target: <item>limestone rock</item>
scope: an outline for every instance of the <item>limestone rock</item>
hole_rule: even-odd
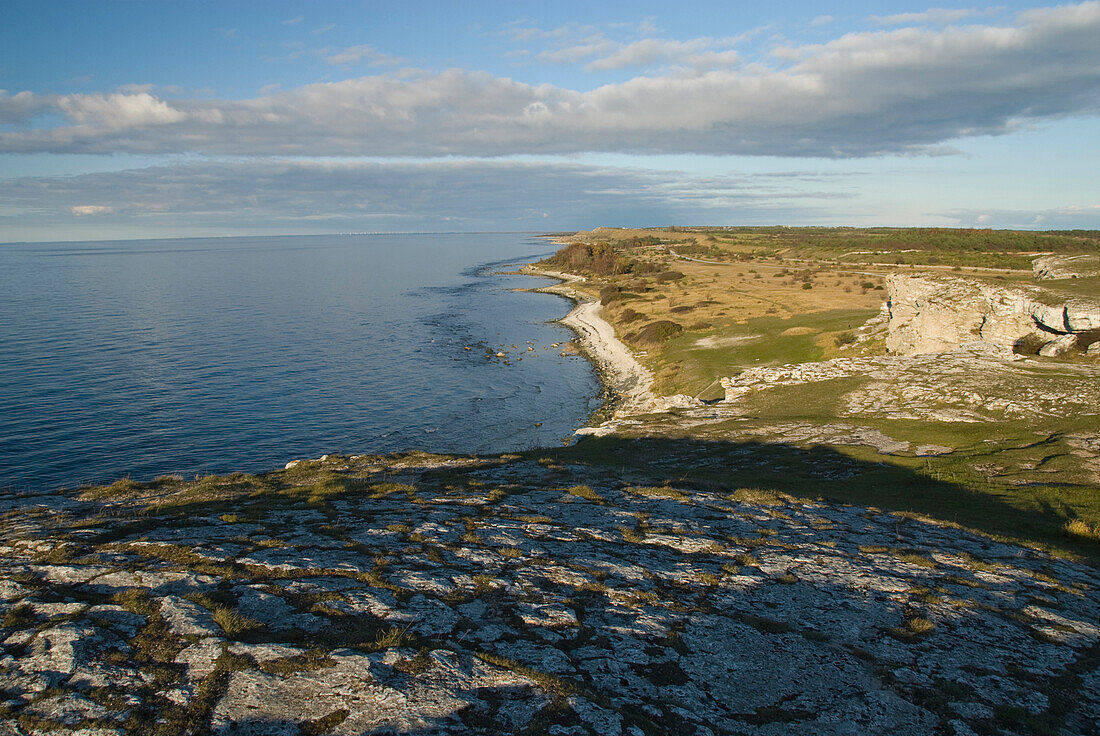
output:
[[[70,693],[62,695],[57,695],[38,701],[26,707],[24,711],[39,717],[69,726],[75,726],[86,720],[104,719],[112,714],[109,710],[82,695],[74,693]]]
[[[103,604],[88,608],[85,612],[85,616],[100,625],[109,627],[123,636],[131,639],[147,621],[146,616],[130,612],[120,606],[111,604]]]
[[[481,698],[494,691],[511,694],[511,710],[519,710],[512,719],[524,725],[550,699],[539,693],[529,679],[470,656],[440,650],[429,654],[426,671],[414,683],[392,667],[416,652],[365,655],[344,650],[331,653],[335,666],[281,677],[254,671],[235,673],[214,712],[211,730],[216,734],[264,733],[293,735],[300,733],[299,723],[309,720],[316,721],[342,710],[346,715],[328,732],[345,735],[383,732],[434,731],[440,724],[462,727],[461,713],[470,708],[485,711],[489,705]],[[497,711],[493,716],[500,722],[510,720],[507,712]]]
[[[249,577],[188,577],[184,586],[270,624],[224,632],[180,592],[158,554],[158,544],[185,544],[201,559],[214,559],[241,527],[214,514],[145,511],[137,517],[157,524],[132,526],[133,514],[104,515],[104,529],[126,554],[102,550],[98,562],[113,571],[85,582],[43,583],[72,576],[69,569],[51,575],[33,548],[5,540],[0,552],[0,593],[14,599],[3,620],[0,677],[5,699],[0,733],[145,734],[174,729],[172,716],[202,705],[197,732],[218,734],[519,733],[573,734],[720,733],[925,734],[948,722],[955,733],[989,733],[1007,725],[989,720],[1015,708],[1044,720],[1055,705],[1065,736],[1093,735],[1100,706],[1100,679],[1082,668],[1100,642],[1100,573],[1092,566],[916,517],[819,500],[734,492],[717,484],[676,484],[695,468],[756,468],[762,453],[749,446],[654,457],[655,470],[608,471],[570,462],[551,470],[522,455],[453,460],[445,476],[433,471],[447,460],[379,459],[374,474],[408,483],[417,493],[343,494],[322,515],[276,494],[257,506],[250,541],[278,539],[285,559],[310,560],[287,568],[248,569]],[[929,409],[946,396],[978,415],[993,402],[983,385],[1035,384],[1036,375],[1061,376],[1073,390],[1010,397],[1021,417],[1049,411],[1099,411],[1100,366],[1047,361],[1006,361],[978,351],[919,356],[881,356],[771,369],[776,382],[845,375],[867,381],[839,401],[879,417]],[[885,423],[785,421],[770,435],[744,436],[762,426],[735,426],[736,403],[685,409],[676,421],[707,415],[748,442],[864,444],[885,452],[910,453]],[[4,521],[50,548],[88,516],[47,509]],[[854,460],[802,452],[816,476],[843,480]],[[1085,429],[1067,438],[1075,457],[1090,463],[1100,455],[1100,439]],[[1047,696],[1065,690],[1067,672],[1075,672],[1070,701]],[[906,633],[914,613],[931,628]],[[488,489],[506,488],[508,493],[487,503]],[[142,593],[115,596],[121,583]]]
[[[1067,330],[1075,333],[1100,330],[1100,308],[1094,303],[1081,300],[1068,300],[1065,306],[1065,326]]]
[[[917,447],[914,454],[917,456],[935,456],[947,454],[953,452],[953,448],[934,444],[924,444]]]
[[[317,631],[323,624],[322,620],[316,616],[308,613],[299,613],[280,597],[249,587],[240,596],[238,602],[238,612],[247,618],[258,621],[273,630],[280,631],[295,629],[306,631]]]
[[[886,345],[889,352],[902,355],[911,355],[949,351],[973,343],[985,344],[1008,355],[1020,341],[1031,340],[1041,344],[1061,334],[1086,332],[1100,328],[1100,301],[1070,297],[1029,285],[1009,285],[956,277],[902,274],[887,276],[890,315]]]
[[[1057,357],[1065,354],[1071,351],[1077,345],[1078,337],[1075,333],[1069,333],[1060,336],[1043,345],[1039,351],[1039,355],[1046,357]]]
[[[214,670],[214,665],[222,651],[222,641],[215,637],[207,637],[180,651],[175,659],[175,663],[184,665],[186,669],[186,675],[189,680],[196,682],[200,681]]]
[[[677,394],[671,396],[654,398],[644,409],[644,411],[659,412],[667,412],[673,409],[684,408],[691,408],[701,406],[702,402],[699,400],[684,394]]]
[[[1077,255],[1073,256],[1057,255],[1038,257],[1031,263],[1036,280],[1049,280],[1089,277],[1100,275],[1100,257],[1093,255]]]
[[[840,416],[872,416],[880,418],[933,420],[952,422],[977,422],[1013,417],[1095,415],[1100,404],[1100,375],[1094,365],[1051,366],[1021,359],[1013,360],[992,346],[975,342],[964,349],[937,353],[839,358],[811,363],[750,368],[738,375],[720,379],[725,392],[724,406],[735,412],[755,393],[772,388],[855,378],[861,383],[841,396]],[[815,433],[825,432],[829,426],[815,425]]]
[[[208,610],[197,604],[177,596],[166,596],[162,599],[160,613],[168,626],[169,630],[178,635],[191,635],[208,636],[220,632],[221,628],[217,624]]]

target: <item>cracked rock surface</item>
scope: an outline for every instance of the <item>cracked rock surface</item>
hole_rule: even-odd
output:
[[[76,733],[359,734],[377,733],[758,734],[1094,733],[1100,708],[1100,574],[1094,568],[961,530],[875,509],[762,495],[746,499],[729,489],[652,485],[590,466],[548,466],[518,455],[479,459],[410,454],[303,461],[277,473],[136,484],[128,481],[87,492],[0,496],[0,734]]]

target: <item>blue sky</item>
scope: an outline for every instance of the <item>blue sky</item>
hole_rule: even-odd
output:
[[[67,2],[3,0],[0,17],[0,241],[314,232],[575,229],[600,225],[735,224],[824,224],[1100,229],[1100,1],[1057,5],[1011,2],[990,6],[946,3],[512,2]]]

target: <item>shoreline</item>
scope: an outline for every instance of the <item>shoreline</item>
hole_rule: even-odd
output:
[[[573,331],[584,353],[596,368],[602,382],[611,395],[612,419],[628,413],[644,413],[653,409],[658,399],[652,390],[653,377],[649,370],[636,360],[631,350],[616,336],[613,326],[599,314],[603,303],[571,286],[586,280],[583,276],[543,269],[533,265],[523,266],[522,272],[534,276],[559,279],[561,283],[535,289],[534,291],[562,296],[574,302],[573,310],[558,321]],[[577,434],[593,434],[598,428],[582,427]]]

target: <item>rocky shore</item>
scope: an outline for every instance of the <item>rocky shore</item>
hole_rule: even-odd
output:
[[[571,285],[585,281],[584,277],[535,267],[527,267],[524,272],[534,275],[560,279],[562,283],[540,289],[541,292],[561,295],[575,302],[575,307],[560,322],[574,330],[582,349],[597,368],[612,397],[614,412],[618,417],[701,405],[698,401],[686,396],[659,397],[652,392],[653,378],[649,370],[639,363],[632,352],[616,335],[613,326],[600,315],[602,305],[600,301],[576,289]],[[577,434],[606,434],[606,430],[599,427],[584,427]]]

